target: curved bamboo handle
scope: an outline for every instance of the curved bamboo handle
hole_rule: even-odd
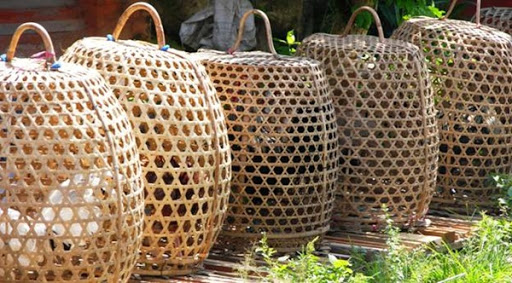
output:
[[[385,38],[381,22],[379,17],[376,11],[372,8],[368,6],[363,6],[355,10],[346,26],[344,31],[341,36],[343,37],[348,35],[355,21],[357,15],[363,11],[367,11],[371,13],[374,19],[378,32],[378,36],[380,41],[384,41]]]
[[[272,37],[272,32],[270,22],[266,14],[262,11],[258,9],[253,9],[244,13],[240,22],[237,38],[233,46],[229,48],[228,53],[232,53],[236,51],[239,47],[243,38],[244,29],[245,27],[245,23],[247,19],[250,15],[255,14],[259,15],[264,21],[266,32],[267,41],[269,50],[272,54],[277,55],[273,42]]]
[[[133,13],[140,10],[143,10],[149,13],[153,20],[155,27],[159,49],[165,46],[165,37],[163,27],[160,16],[154,7],[147,3],[143,2],[137,2],[128,7],[123,13],[120,17],[114,30],[112,34],[114,40],[117,40],[123,29],[126,23]]]
[[[480,24],[481,4],[481,0],[477,0],[476,9],[475,21],[477,26],[478,26],[482,25]],[[441,20],[445,20],[450,16],[454,9],[455,5],[458,1],[459,0],[452,0],[449,8],[445,15],[445,16],[442,17]]]
[[[39,24],[31,22],[29,22],[21,25],[17,28],[12,37],[6,56],[6,60],[7,62],[11,61],[14,57],[19,40],[22,34],[27,30],[32,30],[36,32],[42,39],[48,56],[47,59],[50,63],[55,63],[55,53],[52,41],[50,36],[44,27]]]

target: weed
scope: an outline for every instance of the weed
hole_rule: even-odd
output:
[[[512,222],[504,218],[497,219],[484,215],[478,224],[474,235],[470,237],[460,250],[453,250],[446,244],[443,249],[426,248],[426,249],[409,251],[399,244],[399,238],[396,228],[386,229],[389,237],[388,243],[389,247],[388,252],[376,256],[375,260],[368,262],[362,260],[360,256],[353,256],[354,269],[363,273],[369,278],[369,282],[381,283],[394,282],[458,282],[462,283],[499,282],[512,282]]]
[[[266,236],[261,240],[258,247],[254,251],[262,257],[266,264],[257,274],[265,282],[342,282],[361,283],[365,282],[378,283],[398,282],[411,283],[415,282],[438,283],[461,283],[512,282],[512,222],[508,217],[493,218],[484,214],[478,223],[473,235],[465,243],[460,250],[452,250],[446,243],[442,249],[430,247],[414,250],[407,250],[400,242],[400,230],[394,226],[392,221],[386,211],[386,219],[387,227],[384,232],[389,236],[387,242],[388,248],[386,252],[375,255],[373,259],[368,261],[365,255],[360,252],[354,253],[349,261],[338,259],[332,255],[328,256],[328,260],[323,260],[314,254],[314,241],[308,244],[299,255],[294,258],[288,256],[276,258],[276,251],[267,245]],[[251,266],[252,255],[247,258],[245,266]]]
[[[295,55],[297,46],[301,44],[301,42],[297,41],[296,42],[295,31],[291,30],[287,32],[286,40],[284,40],[277,38],[273,38],[273,39],[277,53],[285,55]]]
[[[299,254],[294,258],[287,256],[276,258],[276,250],[268,246],[266,235],[262,239],[259,243],[259,246],[255,249],[256,253],[260,255],[266,264],[266,266],[261,267],[257,273],[262,280],[268,282],[279,282],[316,283],[341,282],[360,283],[367,282],[366,276],[359,274],[355,274],[350,267],[349,261],[337,258],[333,255],[329,255],[327,262],[314,254],[317,238],[307,244]],[[245,259],[243,264],[244,268],[252,264],[247,262],[253,261],[252,256]]]

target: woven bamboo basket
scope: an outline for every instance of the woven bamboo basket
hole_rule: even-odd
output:
[[[323,62],[331,88],[337,116],[340,158],[340,175],[338,181],[337,199],[333,218],[336,228],[370,230],[385,228],[384,217],[386,210],[396,225],[412,225],[426,214],[435,186],[437,168],[438,138],[432,90],[423,56],[417,47],[409,43],[384,38],[380,20],[375,11],[371,8],[364,6],[354,12],[348,23],[343,35],[315,34],[305,39],[298,50],[298,54]],[[369,11],[374,17],[380,37],[348,34],[356,17],[361,11]]]
[[[149,275],[174,275],[190,273],[205,259],[217,235],[224,218],[229,194],[229,182],[231,175],[231,159],[224,116],[214,89],[202,66],[188,59],[187,54],[173,50],[164,45],[165,39],[160,17],[153,7],[145,3],[135,3],[127,9],[121,17],[112,35],[107,38],[92,37],[79,40],[67,50],[62,60],[76,63],[98,70],[109,83],[117,97],[127,112],[134,129],[142,164],[145,183],[145,226],[140,258],[134,272]],[[140,10],[148,11],[156,27],[158,45],[136,41],[118,39],[124,25],[132,14]]]
[[[102,77],[95,72],[76,65],[55,63],[53,46],[49,36],[42,26],[34,23],[25,23],[15,31],[7,53],[0,66],[0,282],[126,282],[138,257],[143,225],[143,185],[141,179],[141,168],[133,134],[125,112]],[[48,59],[25,59],[13,58],[20,37],[25,30],[36,31],[44,41],[46,52],[41,54]]]
[[[512,35],[512,7],[489,7],[481,10],[480,17],[480,22],[483,24],[494,28],[509,34]]]
[[[491,173],[510,173],[512,162],[512,122],[510,118],[512,110],[509,106],[512,102],[512,39],[509,35],[492,28],[480,25],[479,16],[480,0],[477,6],[477,23],[447,19],[457,1],[453,2],[445,18],[439,19],[420,17],[404,22],[394,33],[392,38],[407,40],[420,47],[427,60],[437,102],[438,115],[438,125],[440,132],[440,155],[437,187],[431,207],[452,212],[473,214],[476,209],[492,209],[496,207],[494,198],[500,191],[487,182]]]
[[[337,176],[337,136],[333,105],[329,97],[327,81],[319,63],[310,59],[278,56],[273,46],[270,24],[265,14],[258,10],[250,10],[242,17],[237,41],[229,51],[236,51],[243,35],[245,21],[252,14],[260,15],[265,23],[270,53],[258,52],[237,52],[232,54],[205,52],[196,54],[202,61],[215,86],[224,108],[233,156],[233,175],[230,204],[226,221],[220,236],[219,246],[235,250],[242,250],[266,233],[269,245],[281,252],[295,251],[312,239],[323,234],[328,230],[334,197],[335,183]]]

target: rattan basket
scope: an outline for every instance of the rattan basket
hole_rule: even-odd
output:
[[[437,168],[438,138],[432,90],[423,56],[417,47],[409,43],[384,38],[380,21],[375,11],[368,7],[360,7],[352,16],[343,35],[315,34],[305,39],[298,50],[298,54],[323,62],[331,89],[337,115],[340,157],[340,172],[336,202],[333,218],[336,228],[374,230],[385,228],[384,216],[386,211],[396,225],[411,225],[426,214],[434,190]],[[348,35],[356,17],[361,11],[369,11],[374,17],[380,37],[357,35]]]
[[[0,282],[126,282],[138,257],[143,225],[143,187],[141,179],[141,168],[133,134],[125,112],[102,77],[95,72],[76,65],[55,63],[53,46],[49,36],[42,26],[34,23],[22,24],[15,32],[0,68]],[[36,31],[43,39],[48,59],[19,59],[13,57],[20,37],[25,30]]]
[[[512,119],[512,110],[509,106],[512,102],[512,37],[495,29],[481,25],[477,17],[477,23],[447,19],[456,4],[454,0],[445,18],[439,19],[420,17],[406,21],[393,33],[393,38],[409,41],[420,47],[426,57],[437,101],[438,123],[441,138],[439,167],[437,187],[431,207],[452,212],[473,214],[475,209],[480,208],[492,209],[496,207],[494,198],[499,190],[486,181],[491,173],[510,173],[512,162]],[[478,1],[477,15],[479,14],[480,1]]]
[[[488,7],[490,8],[485,8],[481,10],[480,17],[480,22],[485,25],[492,27],[512,35],[512,7]]]
[[[250,10],[241,19],[238,38],[231,51],[237,51],[241,39],[246,19],[254,13],[264,18],[270,52],[238,52],[230,54],[209,52],[196,54],[202,61],[215,86],[224,108],[233,156],[233,176],[230,203],[227,218],[221,233],[219,245],[234,250],[242,250],[266,233],[269,245],[282,252],[297,251],[303,245],[317,236],[321,236],[328,230],[337,175],[337,145],[336,126],[332,102],[329,97],[327,81],[319,63],[308,59],[277,55],[273,47],[270,26],[267,16],[259,10]]]
[[[107,38],[92,37],[79,40],[67,50],[62,60],[77,63],[98,70],[109,82],[115,94],[127,112],[134,129],[142,164],[145,183],[145,224],[141,255],[135,273],[150,275],[174,275],[190,273],[205,259],[217,235],[224,218],[229,194],[229,182],[231,174],[230,152],[224,116],[214,89],[202,66],[188,59],[188,54],[164,47],[164,33],[160,19],[155,9],[146,3],[136,3],[128,8],[121,17],[112,35]],[[117,39],[131,13],[142,9],[150,13],[156,26],[158,46],[144,42]]]

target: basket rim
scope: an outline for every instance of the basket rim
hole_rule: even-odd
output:
[[[191,61],[190,56],[187,52],[169,48],[168,50],[163,50],[159,49],[157,44],[141,40],[135,40],[131,39],[110,41],[106,38],[98,36],[92,36],[90,37],[85,37],[75,42],[68,50],[72,50],[72,47],[79,45],[85,49],[90,49],[94,48],[94,52],[102,52],[107,51],[110,53],[115,53],[122,49],[124,53],[128,50],[136,50],[140,52],[146,52],[149,54],[157,54],[160,56],[166,56],[175,60]],[[185,59],[180,57],[186,57]]]
[[[500,41],[512,43],[512,36],[504,32],[492,27],[485,25],[478,25],[475,23],[468,21],[453,19],[439,20],[439,19],[422,16],[418,16],[410,19],[402,23],[402,24],[398,29],[406,25],[411,25],[415,27],[420,30],[433,31],[445,28],[449,28],[451,26],[455,26],[459,29],[461,33],[468,32],[473,36],[477,37],[476,40],[488,41],[491,39],[495,39],[494,42],[500,42]],[[425,23],[432,24],[427,26]]]
[[[278,54],[277,56],[271,53],[260,51],[245,51],[232,54],[215,50],[205,49],[199,49],[195,54],[190,54],[194,59],[211,64],[233,65],[237,66],[246,67],[284,68],[299,68],[301,69],[305,67],[316,68],[321,68],[322,64],[317,60],[300,56],[291,56]],[[242,60],[247,60],[246,62]]]
[[[58,70],[53,70],[46,67],[46,59],[34,58],[14,57],[10,62],[0,62],[0,76],[6,76],[23,73],[28,73],[36,75],[39,74],[44,74],[49,80],[57,80],[66,82],[71,81],[77,82],[82,81],[88,81],[91,79],[98,79],[103,80],[100,74],[95,71],[77,64],[59,61],[60,66]],[[33,83],[29,80],[24,81],[22,77],[19,77],[12,80],[8,80],[0,81],[0,84],[16,82],[25,83]]]
[[[388,48],[400,48],[392,51],[395,54],[401,52],[408,54],[415,53],[413,54],[420,53],[420,49],[415,45],[411,43],[405,41],[389,38],[385,38],[382,42],[377,36],[367,35],[350,35],[342,36],[334,34],[322,33],[316,33],[309,36],[304,39],[302,45],[310,44],[310,41],[321,38],[332,38],[337,39],[337,43],[348,43],[355,40],[355,39],[359,40],[363,39],[364,43],[368,43],[368,48],[361,48],[364,49],[369,49],[369,47],[381,46]],[[338,45],[336,49],[355,49],[353,48],[343,48],[347,45]],[[329,44],[315,43],[319,45],[321,44],[327,46]]]

